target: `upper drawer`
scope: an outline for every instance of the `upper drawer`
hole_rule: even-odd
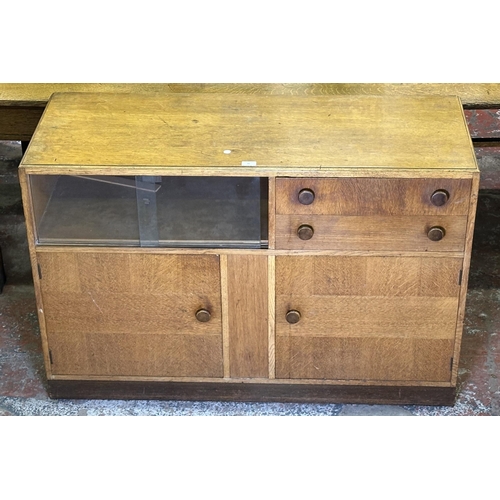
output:
[[[345,178],[277,178],[276,183],[276,213],[285,215],[300,214],[339,215],[466,215],[469,210],[469,200],[472,183],[471,179],[425,179]]]

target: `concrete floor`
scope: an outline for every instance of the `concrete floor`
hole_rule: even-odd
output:
[[[474,243],[459,374],[459,389],[456,403],[453,407],[322,404],[199,402],[149,401],[49,400],[46,391],[39,333],[17,171],[21,156],[20,143],[0,141],[0,242],[7,281],[0,299],[0,415],[26,416],[89,415],[178,415],[272,415],[321,416],[396,415],[406,416],[441,415],[485,416],[500,415],[500,390],[498,378],[500,361],[500,191],[496,191],[495,171],[500,172],[500,158],[479,158],[480,168],[484,166],[488,173],[488,190],[481,190]]]

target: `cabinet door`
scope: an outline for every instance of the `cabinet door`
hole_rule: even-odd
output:
[[[150,253],[122,253],[102,251],[81,252],[69,251],[38,252],[38,260],[41,271],[41,291],[51,361],[51,373],[58,375],[185,377],[223,377],[220,281],[219,257],[215,255],[170,255]]]
[[[457,258],[408,257],[292,256],[276,257],[276,377],[284,379],[309,379],[450,382],[460,287],[458,283],[462,260]]]

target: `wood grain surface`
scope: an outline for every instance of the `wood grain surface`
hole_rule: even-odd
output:
[[[276,278],[275,257],[270,255],[268,258],[268,315],[269,319],[268,328],[268,350],[269,372],[269,379],[275,379],[276,372],[275,368],[276,364],[275,343],[276,337],[276,305],[275,282]]]
[[[230,372],[231,377],[248,378],[269,377],[268,336],[268,262],[266,256],[252,255],[229,255],[227,259],[228,263],[228,303]]]
[[[169,89],[174,92],[252,93],[257,94],[286,95],[344,95],[415,96],[438,95],[445,96],[458,95],[465,106],[474,107],[485,107],[500,103],[500,84],[496,83],[396,83],[281,83],[267,84],[263,83],[251,84],[237,84],[205,83],[191,84],[175,83],[169,85]]]
[[[427,256],[409,257],[371,256],[360,257],[356,256],[313,256],[291,255],[289,256],[276,256],[276,276],[277,290],[286,291],[286,295],[303,297],[324,296],[422,297],[457,297],[460,289],[458,282],[463,258],[436,258]]]
[[[374,251],[463,251],[465,246],[465,239],[467,220],[467,216],[361,216],[299,215],[277,215],[276,220],[276,249],[310,250],[314,249]],[[427,234],[430,228],[438,226],[444,228],[446,232],[444,238],[439,241],[431,241]],[[311,239],[307,240],[300,239],[297,234],[298,228],[303,225],[309,225],[315,230]]]
[[[452,372],[452,383],[455,384],[457,383],[460,358],[460,354],[466,309],[466,305],[468,285],[472,250],[474,233],[474,227],[478,200],[480,177],[478,173],[473,178],[472,195],[470,201],[470,207],[467,225],[467,230],[462,280],[458,315],[457,320],[457,342],[455,343],[454,362]]]
[[[400,179],[354,178],[330,178],[326,179],[314,178],[304,179],[276,178],[276,213],[281,214],[358,215],[463,215],[468,214],[472,179],[428,179],[414,178]],[[450,197],[443,206],[435,206],[431,201],[431,196],[438,190],[445,190]],[[306,188],[314,193],[314,201],[308,205],[300,204],[299,193]]]
[[[183,84],[132,84],[116,83],[112,84],[40,83],[0,84],[0,140],[29,141],[33,134],[44,109],[52,94],[60,92],[87,92],[164,94],[173,93],[218,93],[276,95],[309,95],[313,96],[336,95],[415,96],[438,95],[445,96],[458,95],[465,108],[494,108],[500,106],[500,84],[376,84],[372,83],[356,84],[315,83],[311,84]]]
[[[42,115],[44,108],[40,107],[26,106],[3,106],[0,100],[0,140],[13,141],[29,141],[31,138]]]
[[[50,194],[50,182],[40,186],[39,202],[27,209],[31,253],[49,377],[116,381],[184,379],[198,385],[205,378],[220,386],[236,380],[272,386],[287,384],[324,384],[449,387],[455,384],[466,290],[466,277],[472,237],[478,169],[459,97],[429,95],[423,87],[378,87],[372,87],[375,95],[343,95],[355,91],[355,87],[255,85],[166,84],[163,89],[141,86],[134,94],[125,85],[116,93],[91,91],[53,95],[20,167],[25,202],[30,202],[26,172],[81,174],[91,173],[127,175],[251,175],[269,178],[269,249],[247,250],[190,249],[35,248],[32,218],[39,217]],[[297,194],[304,186],[314,190],[315,200],[310,206],[297,203]],[[451,195],[442,207],[431,205],[429,196],[440,188]],[[305,242],[296,236],[301,223],[313,226],[314,236]],[[430,241],[426,232],[435,225],[447,232],[441,242]],[[290,310],[300,311],[300,320],[292,325],[285,320]],[[209,322],[196,320],[198,309],[209,311]]]
[[[255,162],[255,167],[322,168],[371,167],[401,169],[477,169],[473,150],[459,101],[454,97],[319,96],[315,97],[217,94],[112,94],[71,93],[55,94],[50,101],[23,160],[24,165],[46,165],[54,168],[75,165],[80,167],[101,165],[118,166],[181,167],[200,170],[211,167],[241,167],[244,162]]]
[[[133,254],[80,253],[68,251],[67,253],[44,253],[37,255],[42,277],[40,283],[43,301],[46,327],[53,363],[52,369],[54,374],[163,375],[192,375],[202,373],[206,376],[222,376],[222,339],[219,261],[217,256]],[[201,324],[194,315],[202,307],[211,313],[211,320]]]
[[[453,340],[449,339],[377,338],[347,338],[315,337],[308,339],[301,337],[288,337],[278,336],[276,341],[277,359],[277,378],[304,379],[322,378],[336,380],[387,380],[396,381],[413,380],[417,386],[421,381],[449,381],[451,376],[450,361],[453,354]]]
[[[5,106],[31,106],[44,107],[54,92],[88,92],[93,93],[97,92],[112,93],[170,93],[171,91],[169,84],[148,84],[104,83],[0,83],[0,105]]]
[[[58,92],[165,93],[222,93],[280,95],[368,95],[394,96],[403,95],[415,96],[436,95],[458,95],[465,106],[484,107],[500,104],[500,84],[496,83],[255,83],[251,84],[239,83],[141,83],[134,84],[118,83],[0,83],[0,101],[6,105],[44,105],[53,93]]]
[[[309,378],[450,381],[452,362],[460,288],[458,280],[462,259],[367,257],[313,257],[284,256],[276,258],[276,378]],[[301,316],[299,323],[289,324],[286,320],[286,312],[293,309],[300,312]]]
[[[457,388],[437,383],[433,385],[411,386],[407,384],[377,385],[358,385],[313,383],[303,384],[295,380],[291,383],[267,383],[215,382],[205,383],[201,382],[139,381],[65,380],[48,380],[50,398],[118,399],[153,399],[214,401],[215,394],[218,400],[234,401],[283,402],[319,403],[394,404],[454,405]]]
[[[80,375],[109,375],[114,377],[123,376],[134,376],[223,377],[221,356],[222,342],[220,336],[193,335],[189,336],[172,334],[168,335],[147,333],[140,335],[135,333],[105,334],[79,331],[70,333],[50,332],[50,348],[53,374]]]

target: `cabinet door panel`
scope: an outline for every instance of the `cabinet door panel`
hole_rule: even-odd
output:
[[[222,377],[221,358],[222,343],[219,337],[213,335],[137,334],[133,333],[117,334],[105,334],[74,332],[70,334],[57,332],[49,335],[52,363],[52,373],[60,375],[137,376],[166,377]]]
[[[301,378],[341,380],[360,379],[403,381],[450,381],[450,365],[455,337],[460,287],[458,283],[462,260],[458,258],[442,259],[427,257],[363,257],[281,256],[276,258],[276,378]],[[300,312],[299,322],[292,324],[287,322],[286,315],[291,309]]]
[[[38,259],[42,272],[41,287],[48,340],[53,362],[52,370],[53,374],[161,376],[222,376],[222,336],[219,258],[214,255],[166,255],[147,253],[68,252],[39,252]],[[198,309],[206,309],[210,314],[209,322],[201,322],[196,319]]]
[[[268,377],[269,373],[268,346],[268,257],[263,255],[228,255],[228,307],[230,376],[237,378]]]
[[[445,382],[450,380],[450,360],[453,354],[453,340],[445,339],[379,338],[347,338],[313,337],[312,338],[279,336],[276,342],[277,362],[276,366],[277,378],[307,379],[357,380]]]

